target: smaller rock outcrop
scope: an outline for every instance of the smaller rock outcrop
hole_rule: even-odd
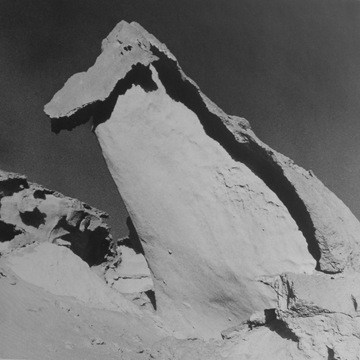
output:
[[[40,287],[55,295],[70,296],[91,307],[131,313],[136,314],[140,313],[136,306],[134,305],[120,294],[107,286],[105,282],[94,273],[88,265],[77,256],[68,248],[45,242],[40,244],[35,244],[29,245],[12,253],[4,259],[5,265],[26,282]]]
[[[308,275],[298,274],[284,274],[276,278],[273,286],[278,296],[278,305],[276,311],[277,319],[283,323],[298,343],[298,348],[304,353],[304,357],[314,359],[359,359],[360,349],[360,319],[358,309],[358,303],[360,299],[360,290],[358,285],[360,280],[360,274],[355,272],[350,274],[334,276],[319,274]]]
[[[0,171],[0,253],[10,252],[15,249],[35,242],[39,243],[48,242],[66,246],[91,266],[102,263],[109,253],[109,247],[111,240],[110,229],[104,220],[109,216],[104,212],[96,209],[78,200],[67,197],[55,191],[47,189],[40,185],[28,182],[26,176]]]
[[[360,292],[359,288],[360,274],[355,272],[333,275],[317,272],[310,275],[303,274],[285,273],[270,279],[263,279],[263,281],[272,287],[277,295],[277,306],[252,315],[249,320],[223,331],[222,336],[225,342],[222,346],[223,355],[230,354],[230,360],[234,356],[254,360],[263,360],[266,352],[266,358],[279,360],[296,359],[337,359],[358,360],[360,355],[360,315],[357,304],[360,300]]]

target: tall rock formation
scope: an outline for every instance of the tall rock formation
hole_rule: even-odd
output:
[[[169,50],[139,25],[121,21],[102,43],[102,52],[89,71],[73,75],[45,108],[45,112],[52,118],[52,131],[69,130],[91,119],[105,159],[139,236],[154,280],[157,312],[179,334],[193,334],[204,337],[218,336],[221,330],[248,318],[253,312],[277,307],[276,293],[266,285],[269,277],[285,273],[311,274],[315,269],[326,273],[338,273],[348,270],[359,270],[360,224],[345,205],[313,175],[263,143],[256,137],[245,119],[227,115],[206,97],[192,80],[186,76]]]

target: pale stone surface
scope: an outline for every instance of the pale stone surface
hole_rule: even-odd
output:
[[[111,311],[91,307],[71,297],[54,295],[40,287],[27,283],[12,273],[10,269],[5,269],[3,259],[0,257],[0,322],[0,359],[59,360],[67,359],[72,360],[96,360],[100,359],[107,360],[121,359],[134,360],[146,360],[150,358],[147,349],[165,337],[170,336],[169,332],[165,331],[157,320],[143,312],[139,316],[135,312],[121,311]]]
[[[43,288],[53,294],[65,296],[71,296],[90,306],[112,310],[133,312],[135,314],[139,314],[139,310],[121,295],[108,287],[94,272],[90,270],[89,266],[70,250],[68,248],[48,243],[44,243],[37,245],[31,245],[10,254],[7,258],[5,264],[20,277],[24,280],[28,282]]]

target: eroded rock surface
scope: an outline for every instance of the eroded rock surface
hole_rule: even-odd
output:
[[[110,229],[104,220],[109,216],[104,212],[96,209],[78,200],[67,197],[55,191],[50,190],[34,183],[28,182],[26,176],[0,171],[0,251],[7,252],[35,242],[39,243],[46,242],[67,246],[91,266],[102,262],[108,254],[111,240]]]
[[[327,273],[339,273],[350,270],[359,270],[359,244],[360,224],[345,205],[311,173],[294,164],[291,160],[268,147],[256,137],[245,119],[227,115],[206,97],[192,80],[186,76],[169,50],[137,23],[120,22],[103,42],[101,54],[89,70],[72,76],[44,109],[51,118],[54,132],[72,128],[91,119],[109,169],[123,198],[143,246],[145,255],[154,279],[156,303],[159,315],[180,334],[194,334],[204,337],[218,336],[221,330],[248,318],[255,312],[276,307],[276,294],[260,280],[265,277],[285,273],[311,274],[315,269]]]
[[[111,238],[110,229],[105,220],[109,215],[78,200],[67,197],[59,193],[30,182],[22,175],[0,171],[0,251],[7,259],[9,267],[26,281],[45,288],[55,294],[73,296],[84,302],[107,308],[117,308],[116,303],[125,298],[115,293],[132,294],[133,299],[138,297],[150,304],[145,292],[154,289],[150,272],[143,254],[135,252],[129,236],[119,247]],[[108,291],[111,287],[114,291]]]

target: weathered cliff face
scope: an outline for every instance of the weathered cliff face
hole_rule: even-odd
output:
[[[54,132],[72,128],[91,119],[109,169],[123,198],[141,241],[154,280],[157,311],[174,330],[184,334],[194,333],[203,337],[218,336],[221,330],[249,317],[253,312],[276,307],[276,295],[263,281],[264,277],[285,273],[312,273],[315,269],[328,273],[337,273],[347,270],[359,270],[359,244],[360,224],[344,204],[311,173],[301,168],[257,139],[246,120],[227,115],[202,94],[195,83],[185,75],[168,49],[138,24],[120,22],[103,42],[101,55],[87,72],[73,75],[44,109],[51,118]]]
[[[25,176],[6,172],[0,170],[0,248],[2,252],[9,252],[14,249],[37,242],[37,243],[48,242],[67,246],[91,266],[103,262],[109,251],[111,238],[110,229],[104,220],[109,216],[104,212],[96,209],[78,200],[67,197],[55,191],[47,189],[37,184],[28,182]]]

